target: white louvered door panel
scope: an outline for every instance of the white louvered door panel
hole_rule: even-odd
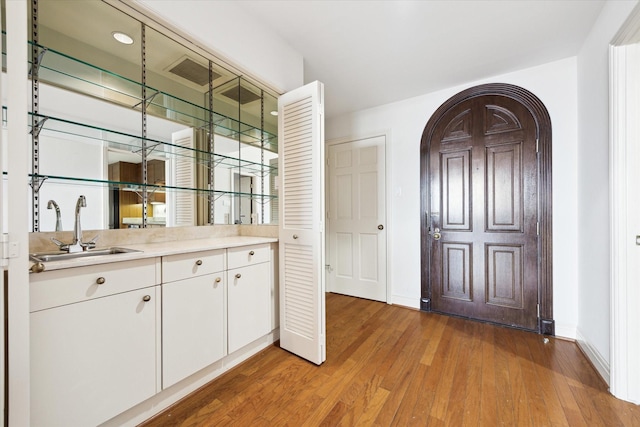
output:
[[[191,226],[196,225],[196,192],[193,190],[196,186],[195,179],[196,173],[195,168],[196,164],[194,146],[195,148],[195,137],[193,128],[189,128],[172,134],[173,152],[171,160],[171,169],[167,185],[179,188],[179,190],[172,190],[168,196],[167,219],[168,225],[177,226]]]
[[[324,254],[324,120],[323,83],[314,82],[279,97],[279,168],[280,182],[279,219],[280,281],[280,343],[281,347],[316,364],[320,364],[326,360]]]

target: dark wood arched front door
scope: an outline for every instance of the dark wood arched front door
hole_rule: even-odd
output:
[[[429,310],[553,334],[551,259],[551,124],[546,108],[533,94],[517,86],[502,84],[489,84],[471,88],[456,95],[444,103],[428,121],[421,142],[422,272],[422,310]]]

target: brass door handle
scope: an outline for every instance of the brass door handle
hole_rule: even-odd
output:
[[[433,233],[432,234],[433,239],[436,240],[440,240],[442,236],[439,228],[435,228]]]

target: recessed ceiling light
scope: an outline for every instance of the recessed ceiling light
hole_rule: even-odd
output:
[[[134,42],[133,38],[125,33],[116,31],[112,33],[112,36],[119,42],[124,44],[129,45],[133,44]]]
[[[276,110],[270,112],[270,114],[274,116],[278,116],[278,111],[274,111]]]

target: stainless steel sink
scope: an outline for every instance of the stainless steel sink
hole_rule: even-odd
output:
[[[44,262],[65,260],[98,256],[142,252],[142,251],[119,247],[110,247],[108,248],[102,248],[90,249],[86,251],[73,253],[61,252],[54,252],[32,253],[30,255],[30,259],[35,262]]]

